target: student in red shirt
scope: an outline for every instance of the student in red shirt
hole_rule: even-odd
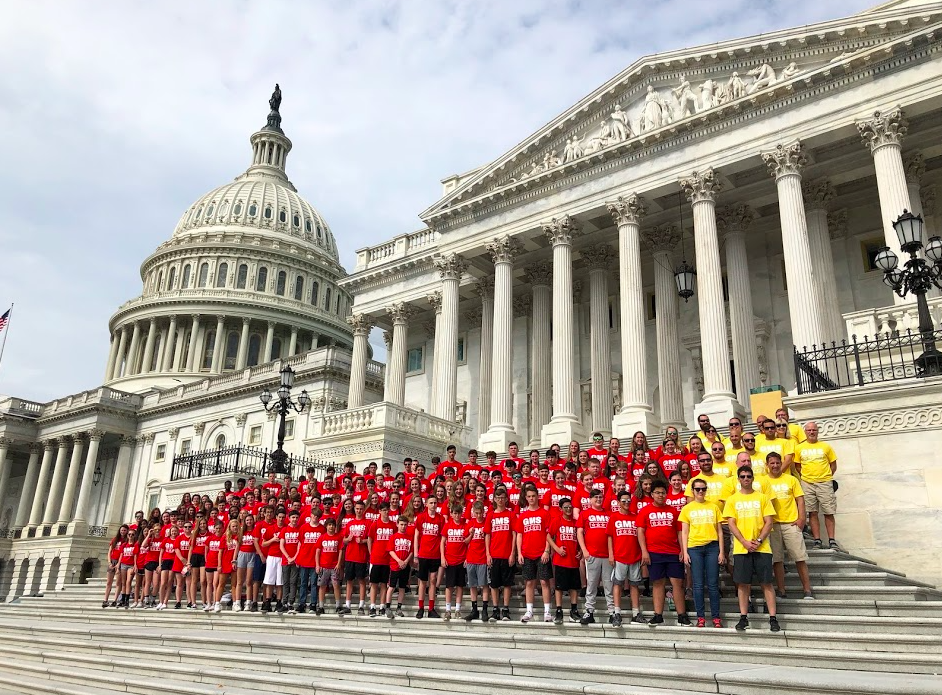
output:
[[[320,537],[326,530],[320,521],[322,516],[320,508],[313,508],[307,522],[301,525],[301,532],[299,540],[299,553],[296,561],[300,569],[299,607],[297,612],[304,613],[306,600],[310,599],[310,611],[316,614],[318,606],[318,589],[315,557]]]
[[[691,625],[685,610],[684,597],[684,582],[685,572],[681,547],[681,525],[678,520],[679,512],[666,504],[667,492],[667,484],[662,480],[657,480],[652,483],[651,494],[654,503],[644,508],[637,516],[636,521],[643,565],[649,565],[649,576],[653,584],[654,614],[648,625],[664,624],[663,612],[666,595],[666,579],[670,579],[677,612],[677,620],[679,625]]]
[[[679,470],[676,470],[669,475],[669,485],[666,503],[675,509],[679,514],[682,508],[686,505],[687,501],[684,484]]]
[[[188,581],[188,595],[193,596],[194,606],[197,590],[199,590],[204,609],[212,606],[213,601],[212,592],[207,589],[207,576],[205,572],[206,563],[205,559],[206,545],[209,535],[208,523],[204,517],[200,516],[194,525],[190,539],[190,548],[187,560],[190,570]]]
[[[129,608],[133,579],[136,574],[136,559],[140,549],[137,530],[129,529],[126,541],[119,546],[119,598],[117,607]]]
[[[374,617],[378,614],[382,614],[384,609],[383,605],[390,573],[389,543],[397,529],[396,524],[389,519],[389,502],[381,502],[379,506],[379,518],[370,525],[367,538],[367,545],[371,566],[369,578],[370,584],[370,604],[369,617]],[[380,599],[377,604],[377,593]]]
[[[217,577],[219,566],[219,552],[223,543],[222,536],[224,525],[218,518],[214,523],[212,528],[207,534],[204,551],[205,565],[203,569],[206,580],[206,588],[204,612],[214,611]]]
[[[354,517],[346,526],[344,530],[344,577],[346,584],[346,599],[341,614],[350,614],[354,583],[356,582],[359,596],[358,615],[365,615],[366,586],[369,566],[368,539],[370,523],[365,517],[365,502],[361,500],[354,503]]]
[[[440,618],[434,606],[438,570],[441,566],[440,549],[440,540],[445,521],[444,516],[437,511],[438,502],[434,495],[430,495],[425,502],[425,511],[416,518],[414,545],[418,562],[418,609],[416,617],[420,619],[425,616],[424,603],[427,591],[429,598],[428,618]]]
[[[142,607],[149,608],[157,605],[161,577],[159,559],[162,542],[160,530],[162,525],[159,521],[155,521],[150,524],[150,532],[142,549],[142,555],[146,549],[145,575]]]
[[[134,603],[129,607],[134,608],[144,608],[144,599],[146,591],[146,567],[148,559],[148,550],[150,541],[151,531],[147,522],[142,519],[140,522],[138,532],[139,547],[135,561],[135,567],[137,578],[135,585]]]
[[[107,572],[107,580],[105,597],[102,603],[102,608],[110,607],[116,607],[121,591],[120,580],[116,582],[114,581],[119,570],[120,550],[120,546],[126,542],[130,528],[127,524],[122,524],[119,528],[117,533],[111,541],[109,545],[109,560]],[[115,600],[109,604],[109,600],[113,583],[115,587]],[[169,514],[165,514],[169,521]]]
[[[676,443],[671,439],[665,439],[662,448],[662,452],[656,459],[663,476],[667,479],[674,472],[685,459],[685,455],[679,450]]]
[[[467,454],[468,462],[462,467],[461,475],[468,473],[473,481],[477,481],[479,479],[483,469],[478,463],[478,453],[476,449],[470,449]]]
[[[587,583],[584,614],[580,621],[583,626],[595,623],[594,615],[598,584],[602,583],[609,615],[614,615],[614,603],[612,589],[613,558],[610,556],[608,544],[608,530],[609,514],[602,506],[603,495],[602,490],[593,489],[590,494],[590,508],[581,514],[577,531],[577,536],[586,567]]]
[[[561,470],[555,470],[553,473],[553,484],[543,495],[541,499],[541,505],[550,512],[551,519],[557,518],[560,513],[560,502],[564,499],[571,499],[572,493],[565,485],[565,472]]]
[[[255,519],[251,513],[247,513],[239,530],[240,535],[238,551],[236,557],[236,580],[232,590],[233,611],[242,611],[246,609],[246,600],[250,611],[257,610],[257,588],[254,583],[253,576],[256,561],[263,552],[259,542],[260,536],[260,529],[256,528]],[[245,596],[240,600],[242,593],[243,585],[245,589]]]
[[[405,515],[401,515],[397,521],[397,532],[389,541],[388,548],[390,567],[390,574],[385,601],[385,613],[387,618],[404,617],[402,606],[406,589],[409,584],[411,572],[411,563],[413,556],[414,532],[409,532],[409,521]],[[398,589],[398,601],[395,614],[391,607],[392,594]]]
[[[337,614],[342,614],[344,608],[341,604],[340,577],[338,566],[341,554],[344,549],[344,535],[338,531],[338,523],[332,518],[328,518],[325,523],[325,533],[320,536],[315,556],[315,566],[318,577],[319,597],[319,605],[316,615],[323,615],[324,610],[327,587],[333,586]]]
[[[161,610],[165,609],[168,601],[172,583],[172,574],[177,545],[176,538],[180,532],[178,527],[175,524],[170,526],[167,536],[162,538],[159,559],[161,573],[160,596],[156,609]]]
[[[552,574],[551,558],[548,537],[550,522],[549,512],[539,506],[539,491],[531,484],[523,488],[527,507],[516,519],[516,543],[518,556],[522,562],[522,573],[525,585],[526,610],[520,622],[529,622],[533,617],[533,606],[536,581],[540,581],[544,610],[544,622],[552,622],[551,611],[551,594],[550,581]]]
[[[269,472],[267,481],[263,484],[262,489],[267,490],[270,496],[277,498],[279,497],[283,488],[282,484],[276,481],[276,472]]]
[[[601,464],[605,462],[609,452],[604,446],[604,438],[601,432],[595,432],[592,437],[593,446],[588,449],[587,452],[589,458],[597,460]]]
[[[282,570],[284,606],[290,615],[297,614],[297,604],[300,575],[300,569],[297,562],[300,549],[300,539],[301,531],[299,523],[300,517],[299,511],[293,509],[288,515],[288,525],[280,529],[278,535],[282,566]]]
[[[470,589],[472,609],[465,617],[466,623],[480,618],[484,622],[488,621],[487,555],[485,538],[486,522],[485,502],[476,500],[470,504],[471,516],[467,523],[468,535],[468,545],[465,563],[467,584]],[[478,609],[478,596],[481,592],[483,603],[483,616]]]
[[[508,495],[505,487],[499,485],[494,492],[494,508],[487,517],[485,532],[485,542],[487,563],[490,569],[490,584],[494,606],[490,621],[504,620],[509,621],[509,605],[513,580],[513,567],[516,557],[515,527],[514,520],[515,514],[507,508]],[[503,609],[500,608],[501,594],[503,598]]]
[[[464,587],[466,583],[466,571],[465,564],[468,546],[471,536],[467,523],[463,518],[463,509],[460,503],[456,502],[451,506],[451,516],[443,527],[440,544],[441,564],[444,569],[445,599],[445,612],[444,619],[449,620],[459,618],[459,608],[462,604]],[[452,614],[452,604],[451,599],[456,589],[455,611]]]
[[[616,627],[621,626],[621,599],[624,582],[628,581],[632,611],[632,623],[645,623],[640,606],[642,577],[640,547],[638,543],[635,517],[630,510],[631,494],[626,490],[621,490],[618,496],[618,510],[611,515],[608,529],[610,553],[614,562],[613,581],[613,597],[615,612],[611,622]]]
[[[559,514],[552,518],[548,535],[548,541],[553,553],[553,564],[555,587],[556,612],[554,622],[558,624],[563,624],[563,594],[568,591],[570,608],[570,622],[579,622],[581,617],[577,609],[578,593],[582,586],[580,571],[580,552],[577,537],[577,522],[573,515],[574,508],[570,498],[564,497],[559,500],[558,508]]]
[[[591,507],[591,493],[596,489],[593,485],[593,474],[589,471],[583,471],[580,476],[580,484],[572,498],[577,519],[580,515]]]
[[[275,519],[271,520],[270,506],[266,508],[268,520],[263,526],[260,533],[260,544],[265,555],[264,574],[263,582],[265,598],[262,608],[263,614],[272,611],[272,597],[276,598],[277,603],[275,609],[278,613],[284,613],[283,596],[283,560],[280,547],[280,532],[285,526],[286,510],[282,507],[277,508]]]
[[[185,585],[187,597],[187,609],[195,608],[192,586],[188,577],[190,573],[189,556],[192,545],[191,537],[193,529],[193,522],[184,522],[183,531],[176,536],[175,543],[175,550],[172,569],[176,586],[176,602],[174,608],[179,610],[182,606],[182,597]]]

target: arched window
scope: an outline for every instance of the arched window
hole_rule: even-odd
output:
[[[242,202],[238,201],[234,207],[233,209],[233,213],[236,217],[237,216],[241,215],[242,211]]]
[[[304,287],[304,281],[303,277],[299,275],[296,279],[294,291],[294,300],[301,301],[303,297]]]
[[[266,290],[268,269],[264,266],[260,266],[258,270],[257,278],[256,283],[256,291],[260,292],[264,292]]]
[[[319,283],[315,281],[312,286],[312,290],[311,303],[312,305],[317,306],[319,297]]]
[[[254,366],[259,363],[261,347],[261,336],[258,334],[251,334],[249,341],[247,360],[247,366]]]
[[[236,368],[236,363],[238,352],[240,337],[239,333],[235,331],[231,331],[227,336],[225,356],[225,362],[223,366],[223,370],[231,370]]]
[[[216,287],[219,288],[225,287],[227,282],[228,267],[228,263],[221,263],[218,267],[217,272],[216,283]]]
[[[183,289],[189,288],[190,282],[191,270],[191,266],[188,264],[184,266],[182,274],[181,287]]]
[[[213,204],[210,204],[210,205],[207,210],[207,214],[206,215],[207,219],[211,218],[213,214],[215,208]]]
[[[341,305],[342,296],[338,293],[337,297],[336,298],[336,306],[335,313],[339,315],[340,315]]]
[[[229,208],[229,201],[225,201],[221,204],[220,208],[219,213],[220,211],[220,216],[223,216],[228,212]]]
[[[284,223],[287,221],[287,214],[286,212],[283,208],[279,213],[279,222]]]
[[[293,226],[299,228],[301,224],[299,215],[295,214],[293,217]]]
[[[272,347],[271,359],[273,360],[281,358],[282,354],[282,339],[277,336],[273,338]]]
[[[236,289],[245,289],[247,284],[248,264],[240,264],[238,268],[236,284]]]
[[[317,235],[319,239],[322,238],[322,229],[319,223],[316,224],[316,229]]]
[[[172,267],[169,271],[168,276],[168,289],[172,290],[176,289],[176,268]]]
[[[206,287],[208,279],[208,274],[209,268],[208,263],[203,262],[200,267],[198,278],[198,287]]]
[[[265,208],[264,215],[265,219],[271,219],[272,217],[272,209],[269,205]]]
[[[160,271],[157,276],[157,280],[156,291],[159,292],[163,289],[163,273],[164,272]]]
[[[328,311],[330,310],[331,300],[331,288],[325,288],[325,298],[324,309]]]
[[[195,217],[199,217],[202,215],[203,207],[201,204],[197,209]]]
[[[250,217],[254,217],[258,214],[258,209],[257,204],[253,202],[253,203],[249,206],[248,213]]]
[[[286,291],[286,280],[287,276],[285,271],[279,271],[277,278],[276,287],[276,294],[280,296],[284,296]]]
[[[309,233],[313,232],[312,231],[312,225],[310,219],[306,219],[305,222],[305,231]]]
[[[213,353],[216,333],[214,328],[205,333],[203,356],[202,369],[212,369]]]
[[[217,449],[220,449],[226,446],[226,439],[225,434],[220,433],[215,439],[215,445]]]

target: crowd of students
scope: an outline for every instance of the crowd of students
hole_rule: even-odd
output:
[[[318,481],[313,467],[300,482],[270,474],[259,488],[254,477],[227,484],[215,497],[186,493],[177,509],[137,513],[133,523],[122,525],[112,541],[104,607],[198,609],[219,612],[230,597],[234,611],[324,614],[330,597],[336,614],[368,616],[403,617],[404,594],[417,582],[418,618],[510,621],[510,600],[519,575],[525,606],[522,623],[537,619],[533,608],[538,588],[545,622],[593,624],[600,585],[611,625],[621,625],[623,596],[628,595],[631,623],[663,624],[665,607],[675,610],[678,625],[691,625],[686,599],[693,598],[696,626],[705,628],[707,598],[712,626],[721,628],[720,573],[724,567],[736,585],[740,616],[736,629],[747,629],[752,584],[762,586],[771,631],[779,631],[775,600],[785,596],[785,554],[795,562],[805,598],[812,599],[803,531],[808,516],[814,547],[821,547],[817,514],[824,513],[830,548],[837,547],[834,532],[836,456],[830,446],[818,440],[815,422],[798,429],[780,410],[777,420],[759,420],[760,435],[744,434],[740,418],[731,418],[729,437],[720,437],[704,415],[699,418],[700,431],[683,444],[672,427],[657,448],[650,448],[644,433],[636,432],[625,456],[618,441],[596,433],[588,451],[573,441],[564,455],[557,446],[521,457],[514,443],[502,462],[490,451],[482,462],[473,448],[462,463],[451,445],[443,461],[433,456],[430,468],[410,458],[394,476],[389,463],[371,464],[358,474],[350,462]],[[653,616],[643,616],[641,597],[653,596]],[[470,593],[471,610],[460,616],[465,591]],[[435,608],[442,586],[444,602],[442,614]]]

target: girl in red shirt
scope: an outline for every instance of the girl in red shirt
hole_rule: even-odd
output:
[[[190,548],[187,563],[191,569],[188,579],[188,595],[192,596],[195,604],[197,589],[202,600],[204,609],[211,606],[213,602],[207,587],[207,575],[205,571],[206,563],[206,544],[210,535],[207,520],[200,517],[195,524],[190,539]]]
[[[260,533],[261,529],[256,526],[255,519],[252,514],[246,514],[243,525],[240,530],[240,540],[236,562],[236,570],[237,578],[233,590],[233,611],[240,611],[245,610],[245,601],[248,600],[250,609],[255,605],[257,597],[257,585],[253,580],[253,573],[256,556],[263,556],[260,544],[261,537]],[[245,598],[239,600],[244,586],[245,590]]]
[[[182,605],[182,597],[184,588],[186,584],[187,601],[187,609],[194,608],[192,589],[188,576],[190,572],[189,556],[192,545],[191,538],[194,522],[184,522],[183,531],[175,538],[176,544],[172,570],[176,587],[176,598],[175,609],[180,609]]]
[[[173,569],[177,548],[177,540],[176,540],[181,530],[174,524],[167,529],[166,534],[161,540],[161,547],[159,556],[160,578],[160,597],[156,610],[162,610],[166,608],[170,593],[173,577]]]
[[[134,602],[130,608],[144,607],[144,598],[146,595],[147,584],[146,577],[146,566],[148,562],[151,532],[146,521],[142,521],[138,534],[140,541],[140,546],[136,558],[135,572],[137,576],[137,580],[135,590]]]
[[[236,563],[235,559],[239,550],[242,537],[242,527],[237,519],[230,519],[226,531],[221,536],[217,552],[217,567],[215,587],[215,599],[213,611],[217,613],[221,612],[221,599],[227,583]],[[237,604],[237,585],[235,581],[232,588],[233,594],[233,609]],[[217,529],[221,528],[217,521]]]
[[[209,592],[203,594],[205,604],[203,609],[206,613],[214,609],[215,603],[215,583],[219,560],[219,553],[222,542],[222,533],[223,525],[221,521],[216,520],[212,529],[207,534],[204,553],[205,563],[203,570],[205,574],[206,588]]]
[[[647,506],[653,503],[650,493],[654,478],[647,474],[643,474],[640,479],[637,486],[632,494],[630,506],[630,514],[636,515]]]
[[[120,595],[117,607],[129,608],[132,582],[136,572],[136,559],[140,547],[137,541],[137,532],[129,529],[126,541],[119,546],[119,587]]]
[[[119,528],[117,533],[110,543],[109,548],[109,559],[105,597],[102,603],[102,608],[117,606],[118,593],[120,595],[120,581],[115,588],[115,599],[109,603],[109,598],[111,594],[111,590],[118,568],[120,553],[120,545],[126,542],[128,537],[129,527],[127,524],[122,524]]]

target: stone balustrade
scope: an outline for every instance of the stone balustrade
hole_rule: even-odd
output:
[[[881,334],[890,333],[904,333],[908,330],[917,333],[919,321],[917,303],[913,301],[908,303],[868,309],[843,314],[847,332],[848,339],[856,335],[859,341],[865,336],[874,337]],[[937,329],[942,322],[942,297],[928,298],[928,308]]]
[[[424,229],[413,233],[400,235],[387,242],[371,247],[358,250],[357,254],[356,271],[366,270],[413,255],[423,254],[437,248],[439,233],[429,229]]]
[[[386,402],[381,402],[351,409],[312,416],[312,431],[315,438],[319,436],[326,437],[342,435],[362,435],[389,430],[400,434],[413,435],[442,443],[469,444],[471,428],[458,423],[438,418],[426,413],[399,406]]]

